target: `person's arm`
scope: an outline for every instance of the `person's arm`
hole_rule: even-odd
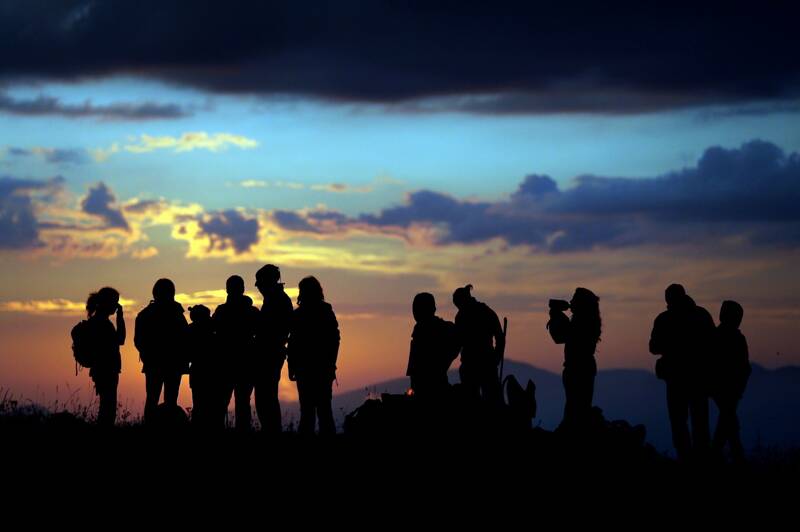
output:
[[[496,362],[499,364],[501,356],[504,352],[505,348],[506,340],[499,318],[496,313],[492,310],[492,327],[493,331],[492,333],[495,340],[495,348]]]
[[[126,330],[122,306],[118,304],[116,311],[116,331],[118,343],[120,345],[124,345],[126,337]]]
[[[563,312],[555,310],[550,310],[550,320],[548,321],[547,328],[553,340],[556,344],[565,344],[569,336],[570,320]]]
[[[649,344],[649,351],[654,355],[663,355],[665,351],[664,344],[662,337],[662,327],[660,323],[662,317],[658,316],[655,320],[650,339]]]

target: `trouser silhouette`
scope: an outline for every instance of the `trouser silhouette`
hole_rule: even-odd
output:
[[[110,373],[108,374],[102,374],[93,376],[96,394],[99,398],[99,407],[97,419],[97,424],[101,426],[112,427],[115,423],[117,408],[117,392],[119,377],[119,373]]]
[[[487,363],[471,362],[466,363],[462,362],[459,371],[459,375],[463,390],[466,396],[472,398],[477,398],[481,397],[491,404],[498,404],[502,402],[502,393],[496,364]]]
[[[588,426],[590,419],[593,396],[595,375],[595,371],[565,368],[562,374],[562,381],[565,393],[565,405],[562,425],[567,428],[584,428]]]
[[[177,406],[177,402],[182,374],[177,372],[150,371],[145,374],[146,386],[145,421],[152,418],[158,406],[159,399],[161,395],[162,387],[164,392],[164,403],[172,407]]]
[[[680,460],[685,460],[691,457],[700,459],[704,458],[708,451],[710,438],[709,427],[709,420],[708,395],[698,386],[678,380],[669,380],[667,384],[667,404],[669,412],[673,443]],[[691,417],[691,436],[687,423]]]
[[[255,407],[262,430],[271,433],[276,434],[282,431],[281,409],[278,395],[279,391],[279,385],[284,358],[268,358],[268,364],[257,371],[257,377],[254,384],[255,396]]]
[[[713,436],[712,449],[715,453],[721,454],[726,444],[730,444],[732,454],[734,461],[740,461],[744,459],[744,451],[740,436],[740,427],[737,412],[739,398],[734,396],[719,396],[714,398],[719,410],[719,416],[716,428]]]
[[[331,403],[333,378],[324,376],[313,376],[297,377],[297,386],[301,411],[298,432],[302,434],[313,434],[317,417],[319,420],[319,435],[332,435],[336,432]]]

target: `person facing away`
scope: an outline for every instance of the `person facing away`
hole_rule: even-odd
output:
[[[202,304],[189,307],[191,323],[188,329],[188,349],[190,365],[190,386],[192,393],[192,424],[202,429],[224,429],[225,415],[225,381],[220,378],[222,368],[220,363],[210,309]]]
[[[461,350],[461,364],[459,371],[462,387],[468,397],[476,398],[481,396],[490,403],[498,404],[502,401],[501,388],[498,373],[498,367],[505,345],[505,337],[497,314],[487,304],[477,301],[471,294],[472,284],[455,290],[453,294],[453,303],[458,309],[455,319],[455,325]]]
[[[331,305],[325,301],[322,287],[316,277],[310,276],[301,280],[299,284],[298,307],[294,310],[287,350],[290,379],[297,382],[301,414],[298,430],[301,434],[313,434],[317,416],[319,420],[319,435],[334,435],[336,430],[331,407],[332,393],[332,384],[336,377],[337,361],[340,342],[340,334],[336,317]]]
[[[280,433],[282,429],[280,404],[278,396],[279,384],[283,365],[286,358],[286,346],[289,336],[293,307],[291,300],[284,290],[279,268],[268,263],[256,272],[256,286],[263,297],[263,302],[255,333],[256,346],[254,384],[256,409],[262,430],[274,433]]]
[[[226,282],[227,297],[225,302],[217,307],[212,318],[220,354],[226,362],[224,374],[227,382],[224,397],[225,411],[233,394],[235,400],[235,426],[237,430],[248,431],[251,427],[251,414],[250,399],[254,385],[254,343],[259,314],[250,297],[245,295],[244,281],[238,274],[228,278]]]
[[[661,313],[655,320],[649,344],[650,353],[662,356],[656,363],[656,375],[666,383],[667,402],[674,446],[680,461],[693,459],[701,460],[706,457],[710,441],[708,415],[709,361],[715,327],[713,319],[707,310],[697,305],[686,293],[684,287],[678,284],[671,284],[665,291],[667,310]],[[690,434],[688,424],[690,416],[692,429]]]
[[[99,398],[99,409],[97,417],[97,425],[111,428],[115,423],[117,407],[117,391],[121,366],[120,346],[125,344],[126,330],[122,307],[119,303],[119,292],[111,287],[105,287],[89,295],[86,305],[88,320],[87,334],[93,353],[93,363],[89,373],[94,383],[96,394]],[[112,314],[116,314],[116,328],[111,322],[109,318]]]
[[[436,310],[435,299],[431,293],[423,292],[415,296],[412,305],[412,312],[416,323],[413,329],[406,376],[410,377],[410,385],[415,397],[424,400],[432,400],[441,399],[446,393],[449,387],[447,373],[451,364],[458,355],[459,345],[454,323],[445,320],[435,315]]]
[[[564,367],[561,377],[566,397],[563,420],[560,428],[568,430],[585,429],[589,424],[592,405],[595,378],[597,371],[595,356],[596,348],[601,336],[601,318],[599,308],[599,298],[591,291],[585,288],[579,287],[575,291],[569,305],[572,315],[570,319],[564,312],[568,309],[558,307],[551,302],[547,328],[555,344],[564,344]]]
[[[738,463],[744,461],[744,452],[740,436],[740,428],[737,413],[738,404],[742,397],[751,372],[747,341],[739,329],[743,316],[743,309],[739,303],[732,301],[723,301],[719,317],[720,324],[715,331],[712,366],[712,381],[711,394],[720,412],[712,444],[712,452],[721,457],[725,444],[730,444],[733,460]]]
[[[163,278],[156,281],[152,290],[153,300],[136,316],[134,342],[143,365],[142,371],[145,375],[146,393],[145,414],[145,422],[152,421],[156,412],[163,387],[165,405],[172,409],[177,407],[177,403],[182,375],[188,373],[187,340],[188,325],[183,308],[175,299],[175,284],[169,279]]]

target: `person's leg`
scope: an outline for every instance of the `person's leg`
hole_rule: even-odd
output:
[[[692,431],[692,449],[696,459],[701,460],[705,460],[708,455],[710,444],[709,413],[708,396],[702,391],[698,389],[692,391],[692,395],[689,404],[690,408]]]
[[[113,427],[116,419],[117,403],[117,391],[119,378],[119,374],[109,374],[101,377],[95,380],[96,391],[99,398],[99,407],[97,419],[97,425],[105,427]]]
[[[733,399],[730,404],[730,411],[729,438],[733,460],[736,463],[744,462],[744,450],[740,433],[740,425],[737,412],[739,399]]]
[[[250,399],[254,385],[248,381],[241,381],[236,383],[234,388],[235,402],[235,415],[236,419],[235,424],[236,429],[242,431],[249,431],[251,428],[251,410]]]
[[[327,436],[335,435],[336,431],[335,423],[332,411],[332,380],[323,378],[317,385],[316,399],[319,422],[319,431],[320,435]]]
[[[711,449],[714,456],[721,457],[723,452],[724,447],[728,439],[728,431],[727,406],[724,398],[715,396],[714,401],[717,406],[719,414],[716,427],[713,434]]]
[[[562,373],[562,384],[564,389],[565,399],[564,412],[562,421],[559,428],[564,429],[572,428],[576,425],[577,404],[576,389],[573,376],[571,371],[565,368]]]
[[[484,400],[491,406],[499,406],[503,403],[501,385],[498,375],[498,370],[496,366],[490,364],[483,367],[481,375],[481,389]]]
[[[145,421],[151,420],[156,411],[161,393],[161,390],[163,382],[163,377],[159,372],[152,371],[145,373],[146,395],[145,409],[144,411]]]
[[[683,383],[672,381],[667,381],[667,404],[671,426],[673,443],[679,460],[684,461],[688,459],[691,449],[691,441],[688,428],[688,394]]]
[[[276,363],[263,374],[255,386],[255,405],[262,431],[270,433],[277,434],[281,432],[282,426],[280,404],[278,396],[281,371],[284,362],[281,360],[279,365]]]
[[[179,393],[182,374],[178,373],[170,373],[165,375],[164,380],[164,403],[171,406],[177,406],[177,402]]]
[[[480,397],[480,383],[478,373],[473,365],[462,363],[459,369],[459,374],[463,396],[469,400],[478,400]]]
[[[316,406],[314,385],[307,378],[297,379],[297,384],[300,406],[300,420],[298,429],[298,433],[305,435],[313,435],[316,422]]]

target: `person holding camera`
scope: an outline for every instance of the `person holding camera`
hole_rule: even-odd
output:
[[[594,381],[597,371],[595,356],[596,347],[601,335],[601,319],[599,309],[599,298],[588,289],[579,287],[575,291],[571,301],[549,300],[550,318],[547,325],[548,330],[555,344],[564,344],[564,367],[562,378],[566,399],[563,420],[559,429],[572,431],[586,428],[589,423],[594,387]],[[571,309],[571,319],[564,313]]]

